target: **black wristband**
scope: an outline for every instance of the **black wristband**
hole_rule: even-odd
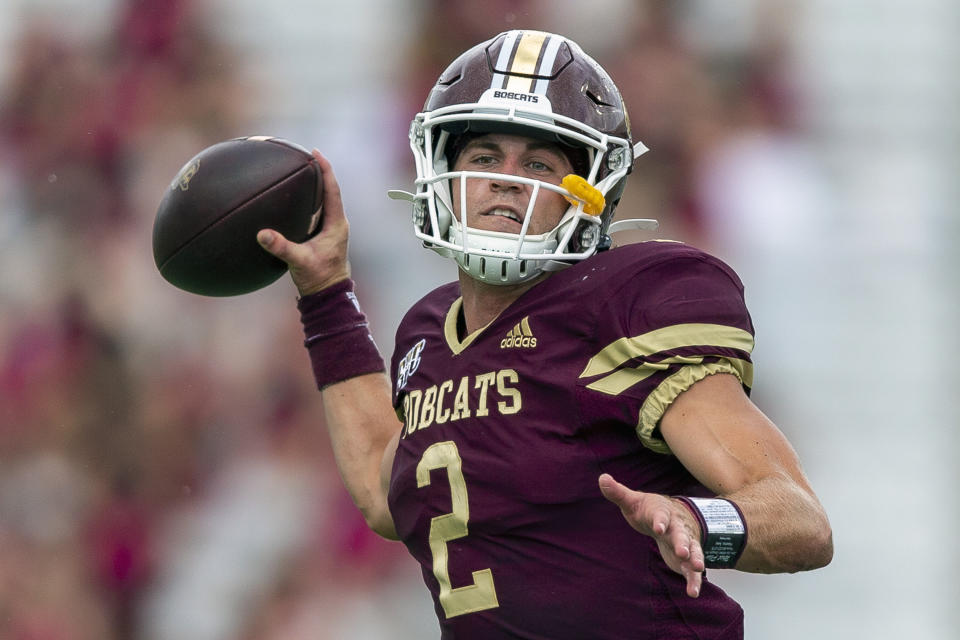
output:
[[[747,526],[740,508],[732,501],[720,498],[704,498],[676,496],[691,512],[698,522],[701,530],[701,546],[704,554],[705,566],[709,568],[734,568],[747,543]]]

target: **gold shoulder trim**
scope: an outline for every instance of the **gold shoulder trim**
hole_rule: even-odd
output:
[[[657,372],[665,370],[672,365],[700,365],[706,357],[716,357],[720,358],[735,370],[738,376],[745,385],[751,388],[753,379],[753,365],[748,361],[715,354],[669,357],[656,362],[644,363],[634,368],[627,368],[616,371],[588,385],[588,389],[612,395],[618,395]]]
[[[659,422],[666,410],[679,395],[701,379],[717,373],[731,373],[737,376],[743,384],[744,382],[739,371],[729,360],[712,363],[684,367],[661,382],[659,386],[648,395],[641,408],[636,432],[643,445],[657,453],[670,454],[670,449],[664,440],[655,434]]]
[[[638,357],[644,357],[660,352],[694,346],[715,346],[735,349],[749,353],[754,348],[754,338],[748,331],[725,325],[701,323],[689,323],[669,326],[637,336],[621,338],[610,344],[589,360],[580,378],[592,377],[611,372],[629,360]]]

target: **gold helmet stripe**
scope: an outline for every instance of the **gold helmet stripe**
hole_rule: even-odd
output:
[[[521,36],[517,50],[509,70],[510,74],[505,88],[509,91],[530,92],[532,88],[533,79],[525,76],[533,76],[537,69],[537,63],[540,59],[543,46],[548,34],[536,31],[527,31]]]
[[[540,31],[511,31],[506,34],[495,63],[495,69],[507,72],[494,72],[490,88],[526,93],[533,92],[540,94],[545,94],[550,78],[537,78],[533,76],[550,76],[560,48],[565,39],[561,36]]]

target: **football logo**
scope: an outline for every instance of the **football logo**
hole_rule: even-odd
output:
[[[189,187],[189,183],[199,170],[199,160],[194,160],[182,169],[175,179],[173,184],[170,186],[173,188],[178,188],[182,191],[187,191]]]

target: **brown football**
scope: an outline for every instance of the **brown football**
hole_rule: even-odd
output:
[[[252,292],[270,284],[286,273],[286,264],[262,250],[256,240],[257,231],[264,228],[275,229],[291,240],[302,243],[321,229],[322,176],[316,161],[306,149],[286,140],[264,136],[253,136],[225,141],[206,148],[184,165],[168,188],[159,206],[153,228],[153,250],[156,266],[167,281],[184,290],[205,296],[231,296]]]

